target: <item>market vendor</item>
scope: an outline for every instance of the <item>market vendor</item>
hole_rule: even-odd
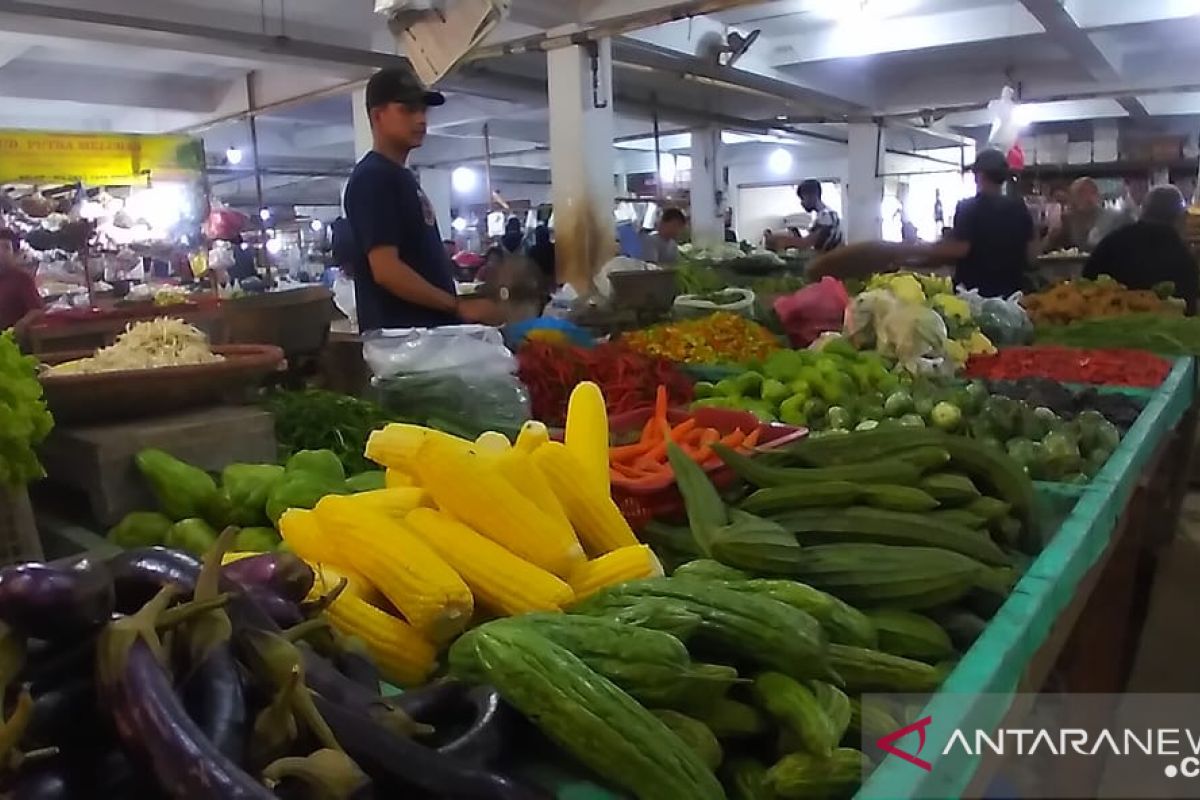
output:
[[[679,261],[678,239],[683,235],[688,223],[686,215],[679,208],[668,208],[663,211],[655,230],[643,235],[642,244],[642,257],[644,261],[662,266],[672,266]]]
[[[445,103],[442,93],[426,90],[410,72],[386,68],[370,78],[366,90],[366,103],[373,136],[373,148],[357,163],[345,190],[344,205],[356,251],[351,263],[360,331],[388,328],[431,327],[468,322],[492,324],[501,322],[500,312],[493,300],[457,298],[452,263],[446,254],[433,207],[406,163],[411,152],[423,144],[427,129],[427,108]]]
[[[1174,283],[1174,295],[1185,301],[1187,315],[1195,315],[1200,282],[1197,265],[1182,237],[1186,221],[1186,203],[1180,190],[1171,184],[1152,188],[1143,202],[1139,222],[1121,228],[1102,239],[1084,266],[1082,277],[1093,280],[1103,275],[1109,276],[1128,288],[1148,290],[1163,282]]]
[[[1093,178],[1083,177],[1073,182],[1069,190],[1069,212],[1059,217],[1059,223],[1050,229],[1043,247],[1044,251],[1074,248],[1086,252],[1094,250],[1105,236],[1133,221],[1129,215],[1121,210],[1105,206],[1099,186]]]
[[[41,313],[43,305],[34,277],[26,268],[20,256],[20,236],[10,229],[1,229],[0,234],[0,330],[15,328],[18,334]]]
[[[822,254],[843,245],[844,239],[839,215],[825,204],[822,198],[822,187],[818,180],[810,179],[802,182],[797,189],[797,195],[805,211],[815,217],[807,235],[801,236],[793,232],[773,235],[768,243],[769,249],[778,250],[791,249],[812,250]]]

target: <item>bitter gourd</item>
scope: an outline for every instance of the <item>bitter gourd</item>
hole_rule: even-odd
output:
[[[865,772],[871,765],[869,759],[860,751],[847,748],[839,748],[827,759],[804,753],[791,754],[784,757],[767,771],[766,785],[778,800],[807,800],[819,798],[848,796],[852,788],[860,783]]]
[[[953,655],[954,648],[948,633],[932,619],[912,612],[889,609],[871,611],[868,615],[878,634],[878,649],[883,652],[934,664]]]
[[[682,741],[690,747],[709,769],[716,770],[722,762],[724,757],[722,748],[716,736],[703,722],[675,711],[667,709],[656,709],[651,712],[671,729]]]
[[[918,693],[931,691],[939,686],[943,677],[941,672],[929,664],[877,651],[841,645],[830,645],[831,660],[844,680],[847,692],[881,692]]]
[[[860,608],[883,607],[918,610],[953,604],[968,593],[985,575],[988,567],[973,559],[947,550],[923,547],[900,547],[870,544],[833,544],[806,547],[801,572],[802,581]]]

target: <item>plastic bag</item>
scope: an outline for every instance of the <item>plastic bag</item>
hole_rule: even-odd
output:
[[[342,271],[334,269],[336,273],[333,279],[332,291],[335,305],[357,329],[357,319],[355,286],[353,280]]]
[[[858,295],[845,311],[844,328],[845,334],[855,346],[861,349],[868,349],[875,346],[877,337],[876,330],[878,323],[901,303],[891,292],[885,289],[876,289],[864,292]]]
[[[895,358],[907,370],[915,374],[924,374],[941,371],[946,365],[945,356],[949,339],[945,322],[939,313],[925,306],[901,304],[876,323],[877,349],[882,355]]]
[[[530,403],[526,389],[516,376],[517,362],[497,329],[484,326],[465,325],[428,329],[386,330],[371,333],[364,337],[364,358],[376,376],[373,382],[381,405],[396,417],[472,436],[489,429],[515,433],[530,416]]]
[[[1015,293],[1006,298],[984,297],[975,290],[965,290],[960,287],[957,295],[969,304],[975,322],[981,331],[994,345],[1001,346],[1025,345],[1032,342],[1034,334],[1034,326],[1027,313],[1020,303],[1021,293]]]
[[[792,294],[777,298],[773,307],[793,347],[806,347],[825,332],[842,330],[849,298],[842,281],[827,276],[817,283],[807,286]]]
[[[673,314],[676,318],[685,319],[706,316],[718,311],[731,313],[750,318],[754,313],[756,296],[754,292],[748,289],[731,287],[714,294],[723,295],[727,302],[714,302],[701,295],[681,295],[673,301]]]

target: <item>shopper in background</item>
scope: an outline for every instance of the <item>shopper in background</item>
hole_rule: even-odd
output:
[[[230,240],[233,258],[233,265],[228,271],[228,277],[232,282],[237,283],[243,280],[258,276],[254,256],[244,241],[242,236],[239,232]]]
[[[534,231],[534,243],[529,252],[529,257],[538,267],[547,285],[551,287],[557,286],[556,259],[556,253],[548,225],[538,225]]]
[[[678,208],[667,208],[662,213],[654,231],[642,235],[642,260],[662,266],[671,266],[679,261],[678,241],[688,226],[687,216]]]
[[[802,182],[797,189],[797,194],[804,210],[815,217],[806,237],[792,233],[775,235],[771,240],[769,249],[776,250],[796,249],[803,250],[813,250],[819,253],[829,252],[845,243],[839,215],[825,204],[822,198],[822,187],[818,180],[810,179]]]
[[[0,229],[0,331],[13,327],[20,337],[23,328],[39,316],[43,307],[43,302],[38,292],[34,276],[26,268],[20,256],[20,236],[10,229]]]
[[[344,206],[355,245],[353,268],[359,329],[365,331],[384,328],[433,327],[466,321],[491,324],[503,321],[497,304],[487,299],[459,299],[456,295],[453,266],[444,249],[433,206],[405,164],[410,153],[424,143],[427,127],[427,108],[444,104],[444,95],[425,89],[409,71],[387,68],[375,74],[366,86],[366,103],[373,136],[373,148],[357,163],[345,190]]]
[[[1083,270],[1083,278],[1094,279],[1106,274],[1129,288],[1147,290],[1160,283],[1171,282],[1175,287],[1174,295],[1185,300],[1187,315],[1195,315],[1200,282],[1196,263],[1182,237],[1186,216],[1186,203],[1180,190],[1170,184],[1152,188],[1144,199],[1139,221],[1107,235],[1091,254]]]
[[[1069,190],[1070,207],[1068,214],[1062,215],[1060,225],[1052,227],[1046,239],[1045,248],[1049,250],[1076,248],[1085,252],[1091,252],[1106,235],[1134,221],[1128,214],[1118,209],[1106,207],[1099,187],[1094,178],[1084,177],[1073,182]]]
[[[510,217],[506,223],[505,232],[501,239],[500,245],[506,255],[514,255],[522,253],[524,246],[524,231],[521,221],[516,217]]]

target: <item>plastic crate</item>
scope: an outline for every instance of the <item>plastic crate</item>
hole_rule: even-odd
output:
[[[684,505],[673,475],[665,474],[661,480],[650,485],[633,485],[618,478],[612,478],[612,492],[614,499],[636,531],[654,518],[680,518],[684,512]],[[715,408],[700,408],[693,411],[674,409],[668,410],[668,420],[673,426],[690,417],[695,417],[700,427],[716,429],[725,435],[739,428],[747,432],[760,430],[759,450],[767,450],[785,445],[807,435],[806,429],[789,426],[762,423],[753,415],[747,412]],[[611,417],[609,422],[610,434],[616,440],[641,430],[653,414],[653,409],[647,408]],[[718,489],[725,489],[732,485],[735,479],[734,473],[722,463],[708,467],[705,471]]]

